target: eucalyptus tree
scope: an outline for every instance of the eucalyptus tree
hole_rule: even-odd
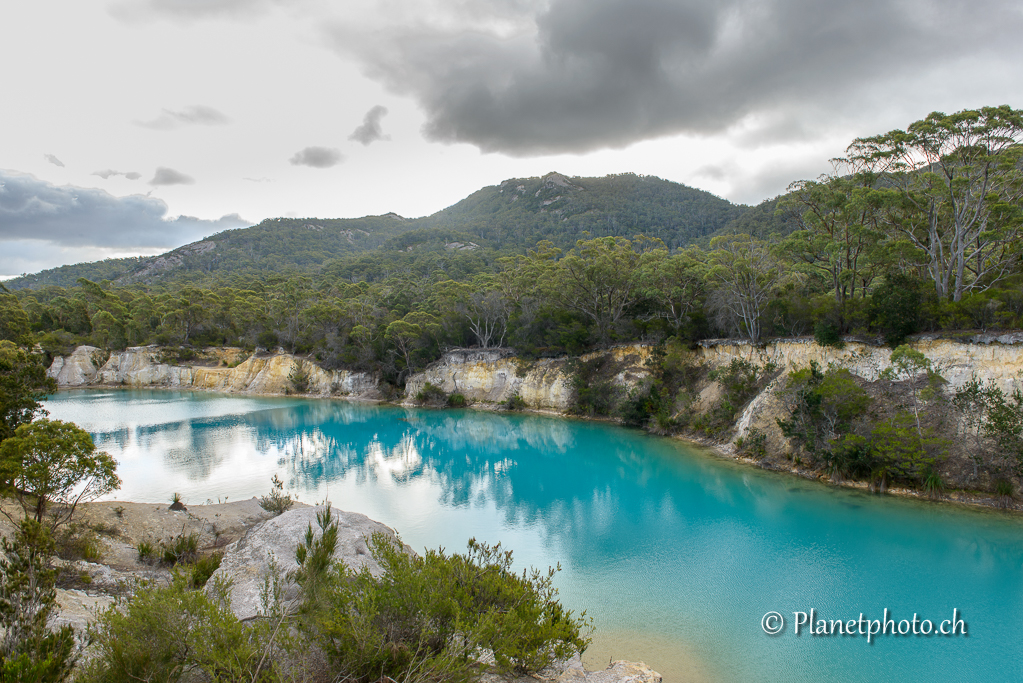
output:
[[[70,520],[78,503],[97,498],[119,488],[121,481],[116,475],[116,462],[108,453],[97,451],[89,433],[72,423],[56,420],[41,419],[18,426],[13,435],[0,443],[0,478],[8,482],[5,493],[14,496],[23,509],[25,518],[30,517],[42,524],[48,514],[50,529]],[[5,515],[13,519],[5,510]]]
[[[754,344],[759,342],[762,331],[762,319],[771,292],[779,279],[779,265],[768,243],[748,235],[727,235],[714,238],[710,245],[712,250],[708,256],[709,270],[708,277],[717,288],[712,302],[719,312],[731,317],[742,335],[746,337]]]
[[[941,298],[959,302],[966,293],[985,290],[1012,274],[1020,258],[1020,242],[1023,237],[1023,213],[1019,207],[1023,194],[1023,171],[1020,166],[1023,149],[1023,112],[1003,105],[947,114],[936,112],[902,130],[855,140],[848,149],[846,161],[854,170],[875,174],[888,202],[888,224],[921,252],[921,262]]]
[[[588,240],[578,240],[574,249],[558,262],[557,279],[553,293],[564,307],[581,314],[595,325],[600,342],[609,342],[613,330],[632,305],[642,297],[637,276],[641,257],[634,249],[631,241],[622,237],[601,237]]]
[[[677,336],[689,321],[692,312],[700,306],[707,289],[707,271],[706,254],[696,246],[671,255],[665,248],[648,251],[642,255],[638,278],[644,295],[656,305],[651,315],[664,319]]]
[[[849,177],[825,175],[813,181],[807,180],[798,181],[788,186],[789,193],[780,210],[792,216],[799,228],[780,243],[781,251],[792,260],[794,267],[826,282],[840,311],[844,309],[846,301],[857,296],[866,297],[869,286],[884,263],[885,249],[880,247],[885,234],[879,223],[881,214],[878,193],[874,190],[872,176],[868,173]]]

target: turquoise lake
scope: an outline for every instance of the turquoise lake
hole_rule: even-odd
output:
[[[57,394],[44,404],[53,418],[75,421],[118,460],[124,487],[109,498],[167,504],[176,491],[191,505],[267,494],[274,472],[306,503],[330,499],[337,508],[362,512],[395,528],[412,548],[439,547],[461,552],[470,536],[513,549],[519,567],[561,564],[557,582],[563,604],[592,615],[597,631],[585,658],[590,668],[602,668],[611,657],[646,661],[670,683],[690,681],[1023,681],[1023,520],[1019,516],[866,494],[736,465],[674,441],[604,424],[536,416],[465,411],[425,411],[324,400],[243,397],[164,391],[76,391]],[[881,619],[886,607],[895,620],[948,620],[957,609],[968,635],[867,636],[794,634],[794,613],[811,611],[826,620]],[[780,635],[766,635],[760,620],[769,611],[779,611],[788,623]]]

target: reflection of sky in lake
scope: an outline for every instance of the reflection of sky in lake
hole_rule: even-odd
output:
[[[599,666],[610,656],[644,659],[667,674],[666,681],[940,680],[993,681],[1021,679],[1023,613],[1023,527],[1018,518],[917,502],[880,498],[735,466],[688,451],[681,444],[606,425],[531,416],[452,411],[418,411],[331,401],[233,397],[187,392],[64,392],[46,404],[55,418],[74,420],[93,433],[98,445],[118,458],[125,485],[116,498],[167,503],[176,490],[192,503],[265,494],[275,472],[307,503],[329,498],[340,508],[361,511],[394,527],[415,548],[442,546],[458,552],[472,536],[514,549],[520,565],[563,564],[558,582],[564,602],[575,609],[588,608],[599,630],[588,661]],[[879,617],[886,607],[901,617],[946,618],[954,607],[967,615],[969,638],[887,638],[868,646],[862,637],[764,636],[759,619],[767,611],[817,611],[829,618]]]

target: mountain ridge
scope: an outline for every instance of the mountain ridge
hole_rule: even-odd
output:
[[[484,187],[452,205],[425,217],[407,218],[393,212],[357,218],[269,218],[249,227],[226,230],[155,256],[67,265],[7,280],[4,285],[13,289],[72,285],[80,278],[115,281],[119,284],[151,284],[163,281],[220,279],[241,273],[251,277],[298,272],[313,273],[336,261],[354,262],[371,251],[389,254],[450,250],[455,243],[503,256],[523,252],[545,239],[566,250],[585,237],[645,235],[662,239],[672,250],[707,240],[736,222],[753,208],[733,203],[702,190],[652,176],[625,173],[596,177],[567,176],[556,171],[537,177],[507,179],[499,184]]]

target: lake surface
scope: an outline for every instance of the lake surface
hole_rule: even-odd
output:
[[[1023,522],[1018,516],[869,495],[743,467],[701,453],[682,444],[609,425],[535,416],[456,411],[424,411],[323,400],[245,397],[160,391],[75,391],[56,395],[45,403],[53,418],[72,420],[91,432],[98,446],[117,458],[124,487],[110,498],[168,504],[176,491],[192,504],[266,494],[276,472],[304,503],[330,499],[337,508],[362,512],[395,528],[414,549],[439,546],[460,553],[470,537],[512,548],[519,566],[562,564],[557,583],[563,603],[577,611],[586,609],[597,629],[586,662],[600,669],[611,657],[646,661],[670,683],[689,681],[1023,681]],[[967,636],[866,636],[794,634],[795,612],[810,612],[826,620],[881,619],[886,607],[896,620],[951,620],[955,609],[966,624]],[[768,636],[760,620],[769,611],[778,611],[788,622],[781,634]]]

